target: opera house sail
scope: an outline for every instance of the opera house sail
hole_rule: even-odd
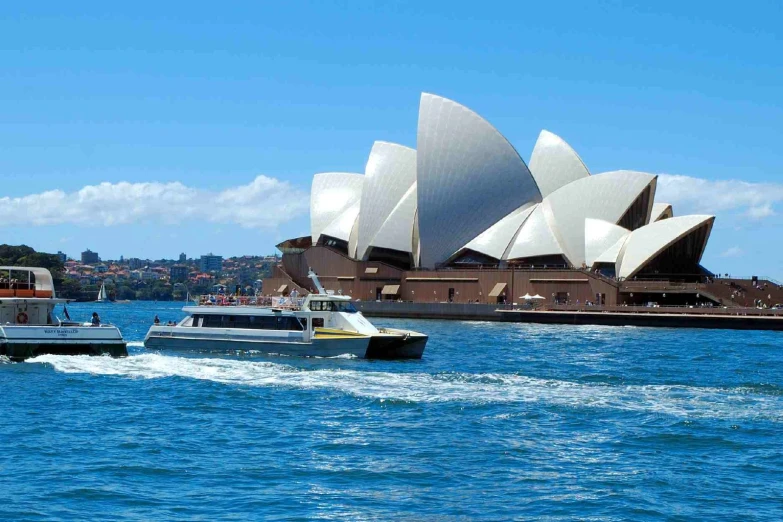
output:
[[[363,299],[469,299],[484,300],[510,297],[522,280],[528,281],[519,288],[547,293],[547,298],[572,294],[592,296],[618,291],[622,281],[631,278],[697,278],[710,275],[700,264],[711,231],[714,216],[675,216],[671,205],[656,201],[657,175],[628,169],[592,174],[578,154],[562,138],[549,131],[541,131],[527,164],[509,141],[492,124],[467,107],[438,95],[423,93],[420,100],[415,148],[383,141],[372,144],[363,174],[338,172],[315,174],[311,191],[311,235],[280,243],[284,259],[275,281],[288,288],[307,289],[301,274],[312,266],[335,289]],[[582,290],[575,281],[587,282],[590,290]],[[511,272],[518,275],[515,281],[504,279]],[[565,276],[578,272],[580,277]]]

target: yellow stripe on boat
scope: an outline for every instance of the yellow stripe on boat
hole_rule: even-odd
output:
[[[346,338],[369,337],[365,335],[357,332],[353,332],[342,330],[337,329],[321,328],[320,327],[315,329],[315,333],[314,338]]]

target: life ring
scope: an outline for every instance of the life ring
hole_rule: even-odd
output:
[[[19,312],[16,317],[16,322],[20,324],[27,324],[29,319],[27,313],[25,312]]]

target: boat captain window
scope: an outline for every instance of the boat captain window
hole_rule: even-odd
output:
[[[348,301],[342,301],[340,302],[334,302],[333,304],[338,312],[351,313],[356,313],[357,311],[353,304]]]
[[[312,301],[309,306],[311,311],[332,311],[348,313],[356,313],[357,311],[351,302],[347,301]]]

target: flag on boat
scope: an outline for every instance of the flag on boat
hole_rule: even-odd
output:
[[[67,310],[67,306],[64,305],[64,314],[66,319],[70,321],[71,319],[69,314]]]

